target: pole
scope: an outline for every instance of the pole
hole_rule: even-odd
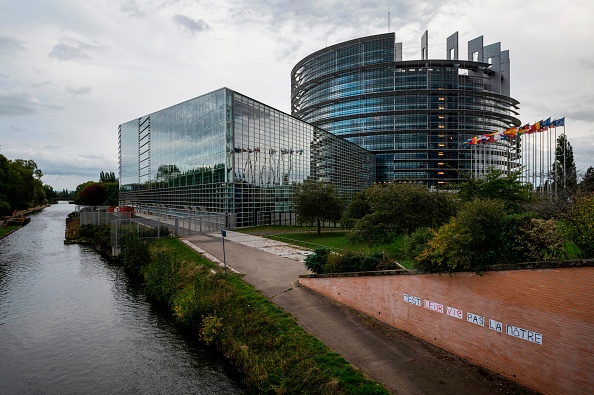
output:
[[[225,247],[225,243],[224,241],[226,236],[226,232],[225,230],[221,230],[222,240],[223,253],[224,263],[224,271],[226,274],[226,260]]]
[[[563,180],[564,192],[566,188],[566,151],[567,143],[565,131],[565,122],[564,120],[563,127],[564,144],[563,149]]]

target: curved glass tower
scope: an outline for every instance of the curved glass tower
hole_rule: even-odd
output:
[[[337,44],[318,51],[301,60],[291,71],[291,98],[292,114],[296,117],[348,140],[374,153],[376,157],[376,182],[403,181],[421,182],[430,185],[445,184],[461,180],[462,176],[459,172],[476,172],[480,165],[482,172],[487,166],[506,170],[513,168],[518,154],[516,145],[505,141],[489,144],[488,150],[471,150],[464,142],[478,134],[497,132],[521,124],[516,112],[519,102],[510,97],[509,51],[500,51],[500,43],[483,46],[482,36],[468,42],[468,60],[458,60],[458,33],[447,38],[446,60],[428,59],[428,32],[421,38],[421,59],[402,61],[402,43],[395,43],[395,33],[390,33],[360,38]]]

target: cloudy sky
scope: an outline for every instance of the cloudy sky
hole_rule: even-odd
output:
[[[318,49],[357,37],[393,31],[403,44],[404,60],[420,59],[420,36],[429,29],[429,58],[445,58],[445,38],[458,30],[460,41],[460,58],[467,58],[466,42],[483,34],[485,45],[500,41],[503,49],[510,49],[512,96],[520,101],[521,123],[531,123],[544,118],[566,116],[567,135],[574,149],[578,171],[594,164],[594,136],[591,125],[594,116],[594,2],[577,0],[410,1],[406,0],[79,0],[0,0],[0,153],[10,159],[34,159],[44,174],[43,181],[57,189],[73,189],[84,181],[97,180],[101,171],[118,171],[117,127],[122,123],[225,86],[286,112],[290,112],[290,71],[299,60]]]

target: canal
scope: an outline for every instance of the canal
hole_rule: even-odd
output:
[[[201,349],[176,327],[169,316],[151,304],[144,294],[141,282],[128,277],[122,268],[107,261],[89,247],[63,244],[66,215],[74,210],[74,205],[55,204],[32,216],[31,223],[0,241],[0,394],[74,394],[78,393],[101,394],[117,393],[144,394],[240,394],[244,392],[239,384],[229,376],[222,363]]]

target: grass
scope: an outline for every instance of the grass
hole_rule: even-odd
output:
[[[380,244],[371,246],[365,243],[354,242],[349,239],[346,231],[337,231],[333,232],[324,232],[319,235],[315,232],[272,234],[265,236],[268,238],[311,249],[315,249],[323,247],[329,248],[333,251],[338,253],[350,251],[366,255],[378,252],[382,253],[388,259],[392,259],[409,269],[413,268],[413,262],[406,260],[403,253],[403,246],[404,236],[398,237],[391,243]]]
[[[255,234],[262,235],[282,233],[300,233],[317,232],[317,226],[292,226],[274,225],[269,226],[259,226],[242,228],[238,229],[234,229],[234,231],[242,233]],[[321,231],[325,233],[330,232],[344,232],[343,228],[337,227],[322,227]]]
[[[21,227],[18,225],[11,225],[3,228],[0,228],[0,239],[1,239],[7,236],[19,228]]]
[[[151,262],[142,269],[148,292],[158,300],[168,304],[179,323],[191,329],[206,343],[218,349],[243,375],[243,381],[250,393],[267,394],[326,393],[339,394],[388,394],[380,384],[366,378],[339,355],[331,351],[320,341],[303,330],[291,316],[276,306],[250,285],[243,281],[240,275],[222,272],[220,268],[192,250],[174,237],[150,241]]]

